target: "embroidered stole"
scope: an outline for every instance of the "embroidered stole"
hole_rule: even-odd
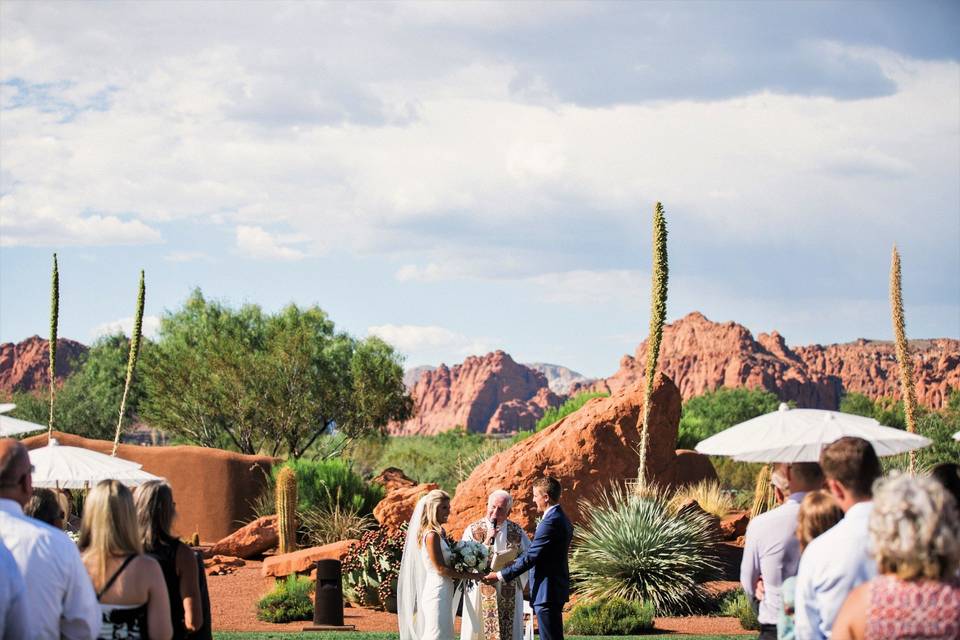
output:
[[[497,585],[479,584],[481,637],[484,640],[513,640],[514,621],[516,610],[516,595],[519,584],[517,580],[499,584],[499,594]],[[520,551],[522,531],[519,526],[508,520],[506,535],[508,548],[514,548]],[[483,543],[487,536],[487,521],[480,521],[471,527],[474,540]]]

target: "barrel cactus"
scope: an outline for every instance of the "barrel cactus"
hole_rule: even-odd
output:
[[[275,491],[277,523],[279,536],[279,553],[286,553],[296,551],[296,510],[298,501],[297,494],[297,480],[295,472],[288,467],[283,467],[277,475]]]

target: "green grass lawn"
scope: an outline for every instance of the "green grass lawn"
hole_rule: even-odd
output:
[[[398,640],[399,635],[395,633],[349,632],[287,633],[261,632],[215,632],[213,636],[215,640],[269,640],[273,639],[294,640]],[[654,633],[649,635],[635,636],[615,636],[620,640],[648,640],[652,638],[661,638],[676,637],[685,640],[723,640],[739,636],[709,635],[681,635],[673,633],[660,634]],[[600,638],[601,636],[566,636],[572,640],[587,640],[591,638]],[[609,639],[614,636],[602,636]]]

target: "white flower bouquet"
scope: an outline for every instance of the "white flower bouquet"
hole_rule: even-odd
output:
[[[485,572],[488,568],[488,563],[490,555],[490,550],[482,543],[471,540],[463,540],[452,546],[451,553],[451,565],[455,570],[463,572],[480,573]]]

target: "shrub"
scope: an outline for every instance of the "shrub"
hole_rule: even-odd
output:
[[[539,431],[553,424],[563,418],[575,412],[581,408],[589,401],[595,398],[609,396],[609,393],[582,393],[572,397],[567,400],[560,406],[555,408],[551,407],[546,410],[543,416],[536,424],[536,431]]]
[[[711,520],[706,514],[674,513],[669,507],[667,497],[661,492],[649,492],[641,497],[616,486],[594,501],[582,501],[581,506],[584,522],[575,532],[575,548],[571,562],[571,570],[578,582],[577,591],[583,596],[594,599],[620,598],[650,603],[658,615],[688,612],[707,596],[699,584],[718,575],[720,567]]]
[[[311,546],[320,546],[343,540],[360,538],[365,532],[373,528],[377,524],[371,515],[363,515],[351,507],[342,507],[338,500],[332,500],[328,503],[307,509],[300,513],[301,529],[306,543]]]
[[[727,388],[720,388],[715,391],[691,398],[684,403],[678,431],[677,448],[692,449],[701,441],[734,425],[777,409],[780,402],[775,394],[761,389]]]
[[[725,616],[738,618],[743,629],[748,630],[759,630],[760,626],[752,603],[741,588],[734,592],[728,595],[721,607],[721,615]]]
[[[722,488],[720,484],[716,481],[703,480],[695,484],[683,486],[676,491],[670,501],[671,507],[676,509],[688,500],[695,500],[703,510],[722,519],[734,509],[732,494]]]
[[[363,515],[371,514],[377,503],[383,499],[385,492],[383,486],[376,484],[369,484],[358,474],[354,472],[349,462],[339,459],[316,461],[300,459],[287,461],[283,466],[291,468],[296,473],[298,496],[298,511],[302,513],[316,507],[333,508],[332,500],[342,507],[356,511]],[[275,481],[279,468],[275,467],[273,477]]]
[[[295,575],[290,575],[283,581],[277,582],[273,591],[262,598],[257,605],[257,616],[261,621],[276,623],[282,623],[301,620],[312,620],[314,607],[309,595],[313,589],[313,584],[309,579]]]
[[[383,609],[387,607],[388,600],[396,595],[397,582],[406,534],[405,524],[398,531],[391,533],[383,527],[365,532],[361,537],[359,544],[352,545],[342,562],[344,595],[348,601],[359,606]]]
[[[654,607],[646,603],[626,600],[622,598],[611,598],[580,603],[574,606],[565,624],[565,633],[592,636],[606,636],[627,635],[646,632],[654,628]]]
[[[716,456],[710,458],[717,474],[720,485],[724,488],[737,493],[740,504],[752,502],[756,478],[758,472],[765,464],[739,461],[726,457]]]

